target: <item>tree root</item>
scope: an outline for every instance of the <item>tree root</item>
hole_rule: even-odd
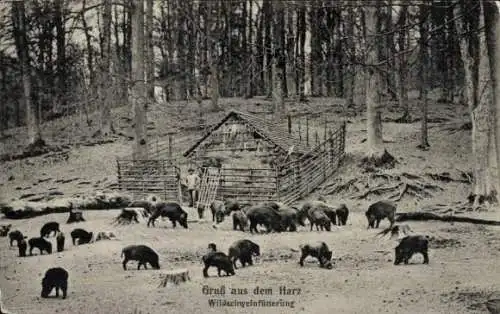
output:
[[[374,168],[378,168],[382,167],[390,169],[390,168],[394,168],[394,167],[397,162],[397,161],[394,156],[393,156],[388,152],[384,148],[384,151],[380,154],[373,154],[363,158],[360,166],[364,168],[370,167]]]
[[[381,186],[380,186],[370,189],[362,194],[354,197],[354,198],[359,199],[364,199],[368,196],[372,194],[380,195],[382,193],[388,192],[392,191],[396,189],[401,185],[399,184],[396,185],[387,187]]]
[[[322,194],[326,195],[337,194],[345,191],[347,192],[351,192],[354,188],[355,192],[359,192],[361,190],[354,184],[359,180],[356,178],[352,178],[354,179],[351,179],[347,182],[343,184],[338,185],[332,184],[324,187],[322,193]]]
[[[437,185],[432,184],[423,182],[403,180],[402,182],[388,186],[384,184],[380,184],[359,195],[350,197],[356,199],[364,199],[372,194],[379,195],[387,193],[396,192],[389,196],[389,199],[393,201],[398,201],[402,199],[404,195],[408,194],[414,197],[421,199],[432,197],[432,193],[428,191],[444,190],[443,188]],[[387,175],[382,176],[379,174],[376,175],[379,177],[388,177],[397,178],[397,181],[401,181],[401,177],[397,176]],[[407,173],[403,173],[402,176],[404,177],[419,178],[418,176],[412,175]]]
[[[471,184],[472,180],[468,174],[461,171],[461,177],[459,178],[453,178],[449,172],[435,173],[427,173],[424,175],[436,181],[449,182],[458,182],[462,183]]]
[[[451,215],[447,215],[441,216],[433,213],[425,212],[411,212],[409,213],[396,213],[396,221],[400,222],[405,221],[425,221],[432,220],[450,222],[465,222],[475,224],[500,226],[500,221],[489,220],[479,219],[467,217],[460,217]]]

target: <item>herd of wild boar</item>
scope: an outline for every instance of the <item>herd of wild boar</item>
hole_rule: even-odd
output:
[[[312,231],[315,225],[317,231],[331,231],[331,225],[346,226],[350,212],[344,203],[334,207],[322,200],[304,202],[301,206],[287,206],[279,202],[267,202],[244,206],[235,201],[215,201],[209,206],[213,222],[219,224],[228,216],[232,216],[233,229],[259,233],[258,226],[264,226],[266,233],[275,232],[296,231],[298,226],[305,226],[306,217]],[[252,256],[261,256],[260,245],[247,239],[235,241],[229,248],[227,254],[218,250],[215,243],[208,243],[208,252],[201,258],[204,265],[202,272],[204,277],[208,277],[208,268],[216,267],[219,277],[222,271],[228,276],[235,275],[238,260],[242,267],[253,264]],[[0,226],[0,236],[8,236],[11,247],[16,241],[20,257],[25,257],[29,245],[29,254],[33,255],[33,249],[38,249],[41,253],[52,254],[52,243],[46,239],[53,234],[56,239],[57,252],[64,252],[65,234],[61,232],[59,223],[51,221],[44,224],[40,230],[40,236],[33,237],[26,241],[27,237],[19,230],[10,231],[11,225]],[[141,213],[147,220],[147,227],[154,226],[158,217],[168,218],[174,228],[179,224],[184,228],[188,229],[188,215],[177,202],[144,202],[144,212],[133,209],[124,209],[118,218],[139,223],[138,217]],[[387,219],[391,226],[378,234],[396,233],[401,232],[405,234],[412,230],[406,225],[394,225],[396,206],[392,201],[382,200],[370,205],[365,213],[369,228],[378,228],[381,220]],[[428,237],[421,235],[406,235],[395,249],[394,264],[407,263],[414,253],[423,254],[425,264],[429,263],[428,252]],[[142,266],[146,269],[149,263],[153,269],[160,269],[159,255],[151,248],[145,245],[128,245],[122,249],[121,255],[123,259],[122,266],[125,271],[128,261],[138,261],[137,270]],[[66,298],[69,274],[64,268],[56,267],[47,270],[42,281],[41,297],[46,298],[55,287],[57,297],[61,289],[63,299]],[[300,245],[300,266],[304,266],[304,260],[309,256],[316,258],[321,268],[332,269],[332,252],[325,242],[304,243]],[[115,238],[113,232],[90,232],[80,228],[76,228],[70,232],[73,245],[89,244],[96,241]],[[203,219],[203,208],[198,214]]]

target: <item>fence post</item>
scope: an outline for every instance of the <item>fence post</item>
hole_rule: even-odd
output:
[[[309,146],[309,116],[306,116],[306,146]]]
[[[299,142],[302,142],[302,138],[301,127],[301,122],[299,118],[298,123],[298,128],[299,138]]]
[[[327,139],[327,120],[325,116],[324,121],[324,141],[328,140]]]
[[[276,201],[280,202],[280,187],[279,189],[280,184],[279,175],[280,171],[279,167],[275,167],[276,190]]]
[[[118,159],[116,159],[117,166],[117,170],[118,174],[117,172],[118,186],[119,190],[122,190],[122,185],[121,174],[120,163]]]
[[[331,130],[329,130],[329,134],[330,150],[330,161],[333,166],[334,158],[334,146],[332,134]]]
[[[168,135],[168,157],[171,162],[172,159],[172,135],[170,132]]]
[[[160,137],[156,136],[156,158],[159,158],[159,138]]]
[[[181,177],[180,168],[175,167],[176,171],[176,172],[178,195],[178,200],[180,205],[183,205],[182,189],[181,184]]]
[[[288,129],[288,133],[291,134],[292,132],[292,125],[291,116],[289,113],[287,116]]]
[[[345,153],[345,146],[346,130],[346,122],[344,121],[342,125],[342,139],[341,137],[342,143],[342,153]]]
[[[167,196],[166,179],[166,175],[165,160],[162,160],[161,163],[162,171],[161,173],[163,182],[164,200],[167,200]]]

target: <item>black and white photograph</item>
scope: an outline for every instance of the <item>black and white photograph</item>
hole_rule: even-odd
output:
[[[500,314],[500,0],[0,0],[0,314],[164,314],[252,313],[357,314],[386,313],[445,314]]]

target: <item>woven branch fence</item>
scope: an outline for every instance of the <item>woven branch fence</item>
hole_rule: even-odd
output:
[[[180,171],[178,167],[174,165],[168,160],[139,160],[117,159],[118,181],[118,189],[130,192],[134,197],[141,198],[151,194],[160,196],[167,200],[176,200],[180,199]]]
[[[340,166],[345,154],[345,139],[346,125],[344,121],[343,125],[328,136],[326,140],[317,145],[310,153],[296,160],[280,165],[277,172],[278,186],[277,199],[285,204],[289,204],[308,195],[316,188],[332,175]]]

